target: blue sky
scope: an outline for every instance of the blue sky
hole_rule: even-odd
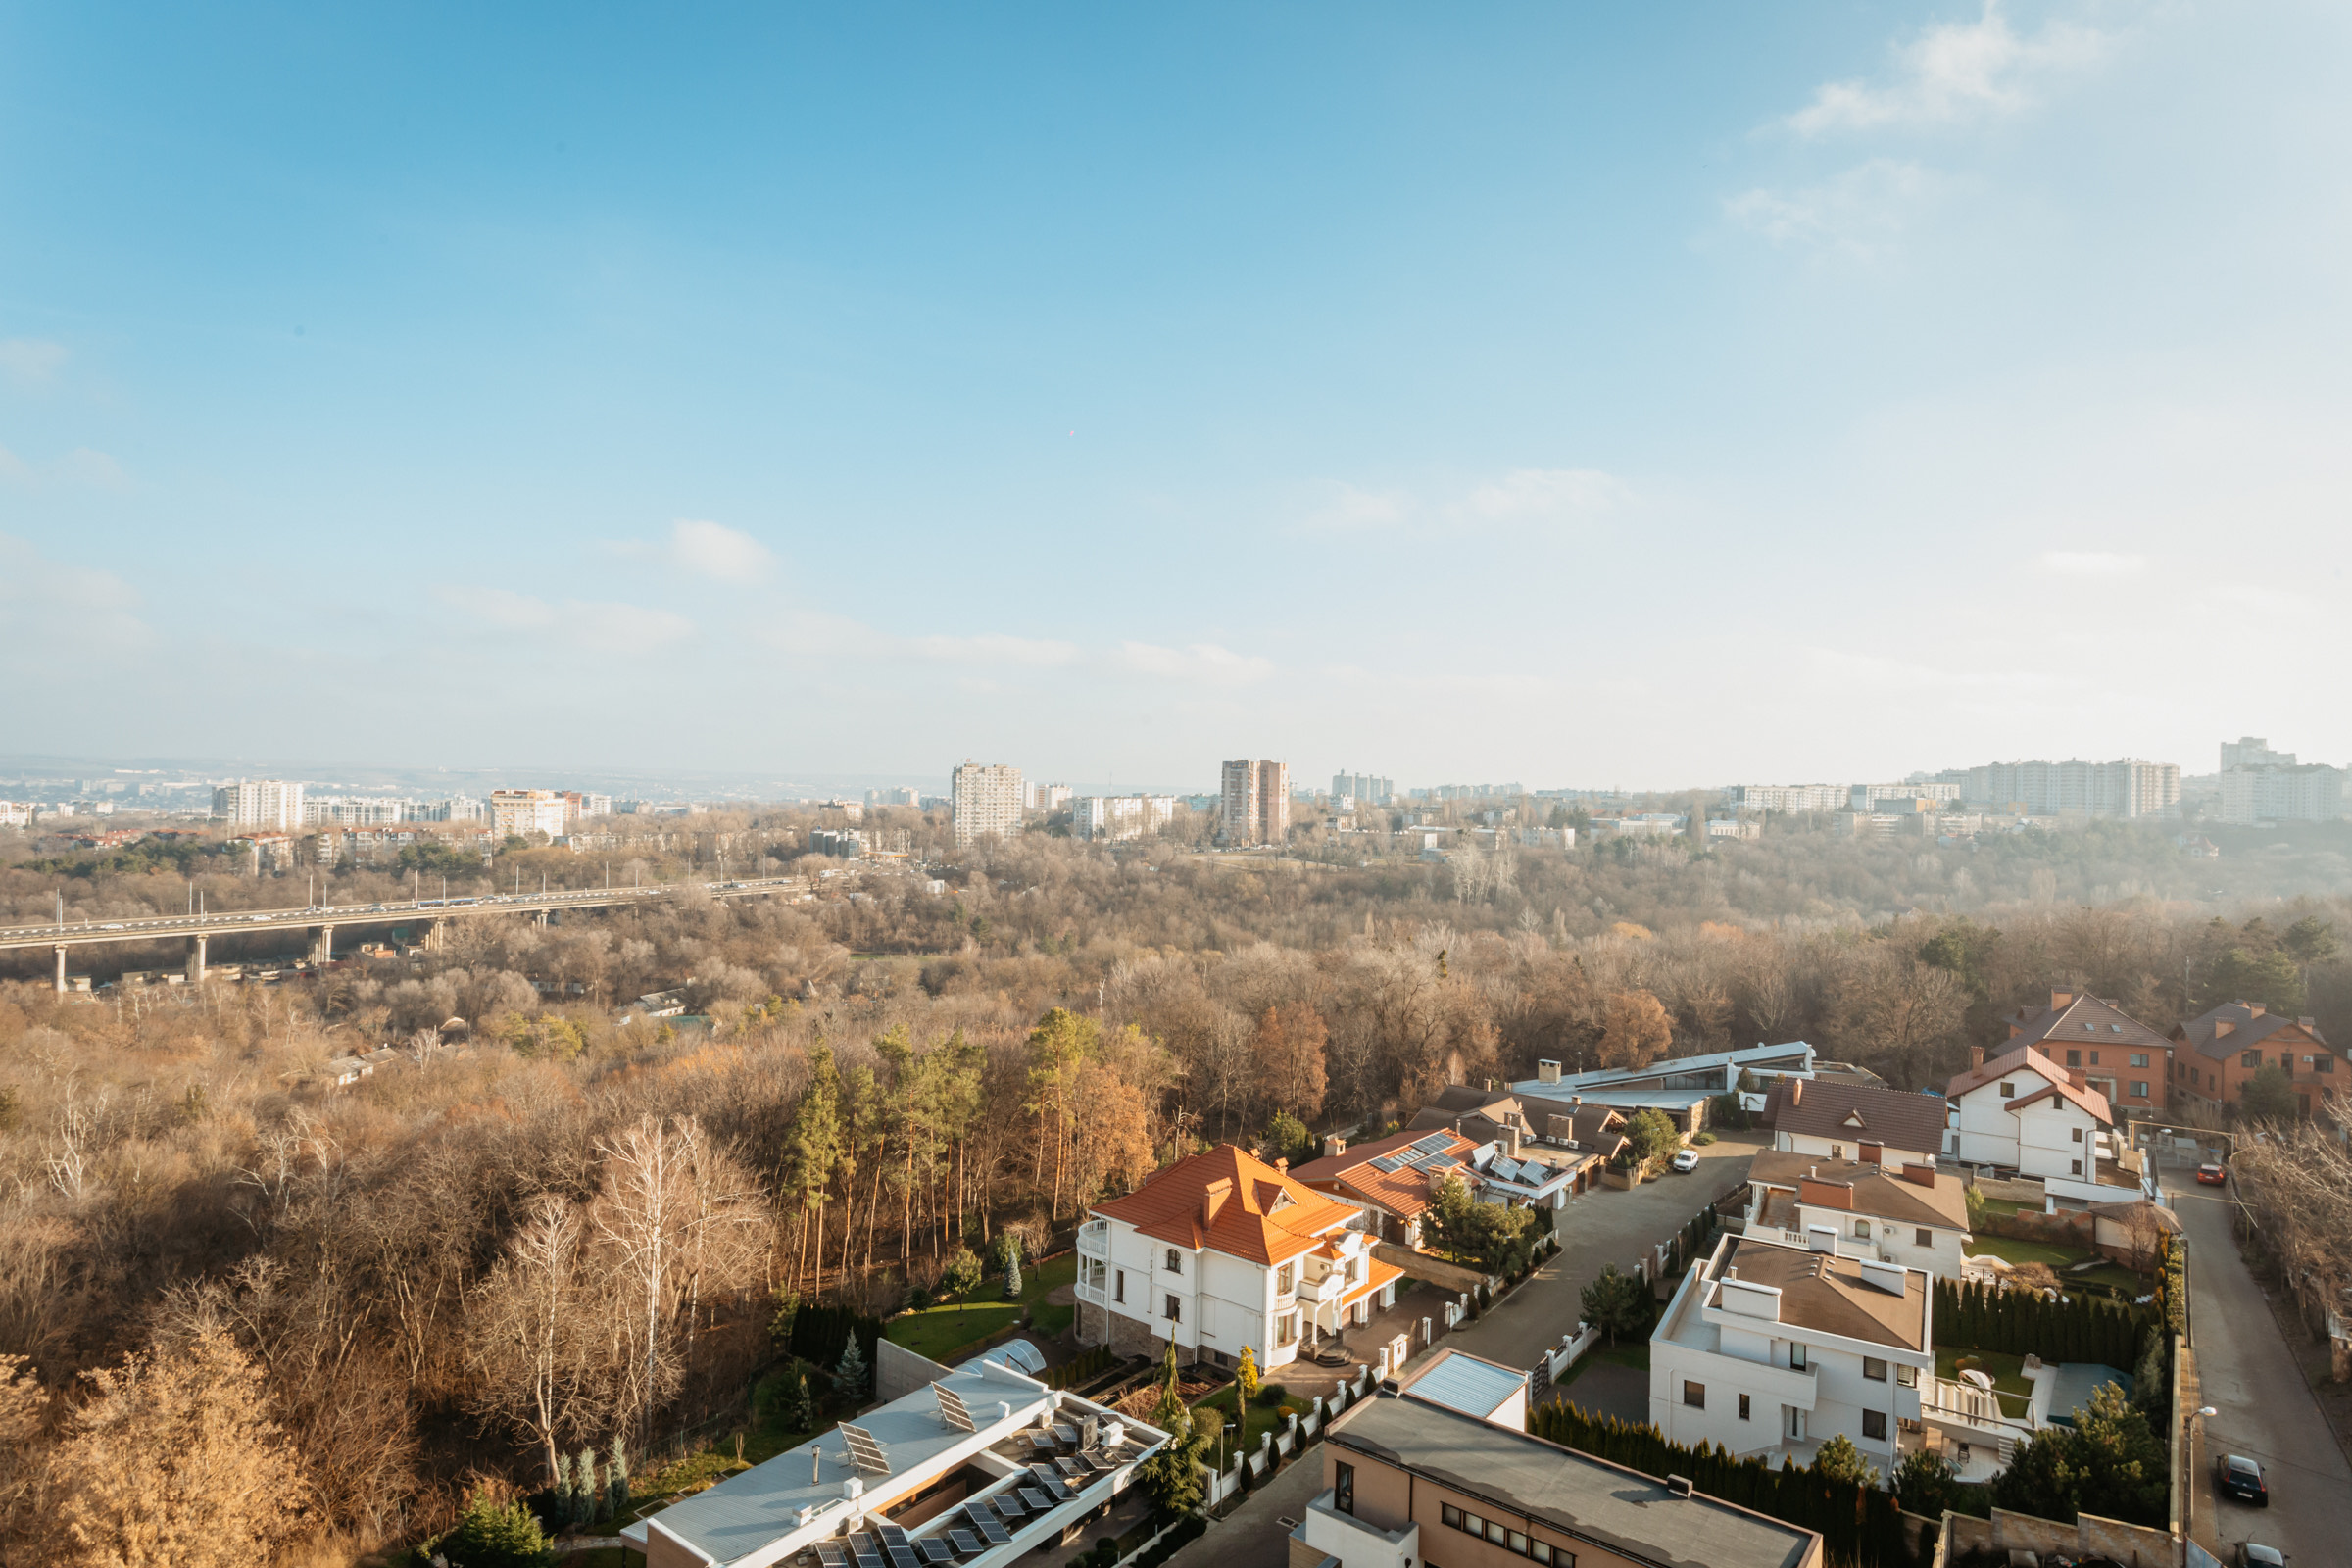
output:
[[[2209,770],[2215,740],[2251,730],[2316,760],[2352,760],[2342,605],[2352,489],[2346,374],[2352,13],[2324,4],[1848,4],[1783,7],[797,8],[263,8],[0,7],[0,750],[471,765],[646,765],[937,775],[964,755],[1091,782],[1204,784],[1220,756],[1284,755],[1298,773],[1637,785],[1878,775],[2025,755],[2153,755]]]

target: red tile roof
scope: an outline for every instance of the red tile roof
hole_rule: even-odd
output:
[[[2113,1125],[2113,1115],[2105,1095],[2074,1083],[2072,1069],[2063,1067],[2034,1046],[2022,1046],[1953,1077],[1947,1088],[1947,1100],[1957,1100],[1977,1089],[2020,1071],[2032,1071],[2047,1079],[2052,1087],[2009,1102],[2008,1106],[2013,1109],[2055,1095],[2069,1101],[2105,1125]]]
[[[1385,1138],[1349,1148],[1338,1155],[1325,1156],[1293,1169],[1291,1177],[1324,1191],[1342,1193],[1377,1206],[1401,1219],[1414,1217],[1430,1206],[1430,1174],[1408,1165],[1394,1172],[1379,1171],[1371,1162],[1431,1135],[1428,1130],[1408,1129]],[[1465,1166],[1476,1143],[1451,1134],[1446,1155]]]
[[[1094,1212],[1128,1223],[1142,1234],[1188,1249],[1206,1248],[1262,1264],[1274,1264],[1307,1253],[1323,1244],[1325,1233],[1345,1226],[1357,1210],[1288,1176],[1228,1143],[1159,1170],[1131,1195],[1095,1204]]]

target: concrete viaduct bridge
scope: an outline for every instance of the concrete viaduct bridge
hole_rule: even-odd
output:
[[[118,921],[0,927],[0,952],[54,947],[56,990],[66,992],[68,954],[71,949],[187,940],[189,979],[202,982],[210,938],[291,931],[305,932],[315,959],[331,960],[334,931],[340,926],[379,926],[479,915],[528,913],[544,924],[552,914],[570,909],[600,909],[678,900],[689,888],[698,886],[715,900],[798,895],[810,887],[807,878],[791,876],[669,885],[439,898],[282,909],[134,918]]]

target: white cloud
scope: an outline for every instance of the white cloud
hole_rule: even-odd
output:
[[[2021,36],[2009,24],[1996,0],[1988,0],[1976,22],[1939,24],[1897,50],[1894,79],[1886,85],[1854,80],[1824,84],[1807,107],[1787,118],[1788,125],[1803,136],[1891,126],[1931,125],[2014,113],[2032,104],[2034,80],[2095,62],[2107,41],[2097,30],[2055,20],[2031,36]]]
[[[1073,643],[1049,639],[1030,639],[1002,634],[984,634],[967,637],[934,635],[913,639],[909,646],[918,656],[950,662],[1012,664],[1035,667],[1055,667],[1075,663],[1083,652]]]
[[[0,339],[0,368],[13,379],[25,384],[39,384],[47,382],[69,358],[69,352],[64,345],[48,341],[28,339]]]
[[[0,635],[21,651],[37,652],[55,639],[67,638],[75,649],[122,649],[147,641],[150,632],[138,615],[139,594],[121,578],[102,570],[50,560],[26,541],[0,533]]]
[[[1342,482],[1332,485],[1326,502],[1307,517],[1307,526],[1321,530],[1346,531],[1396,525],[1408,520],[1412,512],[1411,498],[1401,492],[1367,490]]]
[[[485,626],[505,631],[548,633],[557,638],[599,647],[645,648],[681,640],[695,633],[694,622],[669,611],[619,603],[565,600],[560,606],[530,595],[495,587],[446,586],[434,590],[437,598]]]
[[[1618,478],[1597,469],[1525,468],[1510,471],[1499,479],[1478,486],[1451,510],[1456,517],[1504,520],[1531,519],[1572,520],[1610,512],[1630,500],[1631,490]]]
[[[1275,671],[1272,662],[1259,656],[1244,656],[1214,644],[1191,644],[1180,650],[1127,640],[1121,644],[1121,655],[1128,666],[1151,675],[1197,680],[1222,685],[1244,685],[1265,679]]]
[[[2146,556],[2101,552],[2051,551],[2039,557],[2042,569],[2056,574],[2091,577],[2115,577],[2138,574],[2146,570],[2149,564]]]
[[[669,554],[672,561],[683,569],[728,581],[755,581],[764,577],[773,560],[770,552],[750,534],[708,520],[680,519],[672,523]]]
[[[1876,158],[1818,185],[1787,192],[1755,188],[1726,201],[1727,218],[1779,245],[1791,245],[1867,262],[1891,252],[1918,212],[1937,194],[1938,178],[1914,163]]]
[[[118,461],[107,453],[80,447],[46,462],[29,461],[0,447],[0,481],[30,487],[54,486],[118,491],[133,489],[133,482]]]

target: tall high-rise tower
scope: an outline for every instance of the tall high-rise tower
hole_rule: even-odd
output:
[[[1007,764],[981,764],[967,760],[954,769],[952,793],[954,832],[957,848],[968,847],[987,834],[1009,840],[1022,832],[1024,798],[1021,770]]]

